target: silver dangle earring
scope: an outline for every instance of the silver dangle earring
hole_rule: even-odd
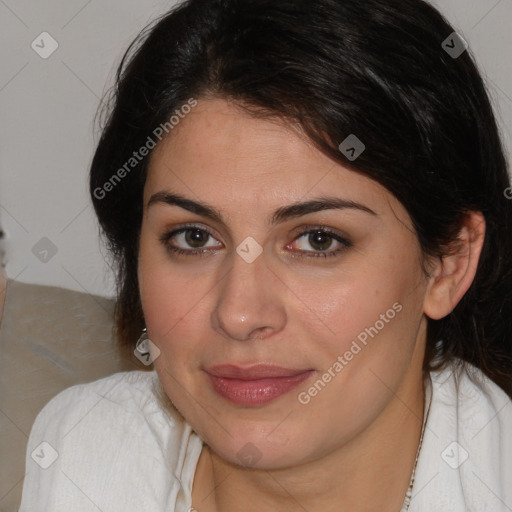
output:
[[[156,357],[153,357],[151,353],[151,346],[153,345],[149,339],[146,327],[144,327],[140,336],[136,344],[134,354],[144,365],[148,366],[153,363],[153,362]]]
[[[137,342],[137,347],[145,341],[149,339],[148,336],[146,327],[145,326],[142,330],[141,334]]]

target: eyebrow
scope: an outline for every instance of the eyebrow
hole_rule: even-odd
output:
[[[368,207],[359,203],[353,201],[331,196],[317,198],[304,202],[293,203],[275,210],[271,219],[271,226],[294,218],[325,210],[340,210],[349,209],[356,210],[376,216],[379,215]],[[208,204],[197,202],[180,195],[166,191],[161,191],[152,195],[147,204],[148,208],[156,204],[175,205],[196,214],[210,219],[219,223],[224,223],[222,216],[218,210]]]

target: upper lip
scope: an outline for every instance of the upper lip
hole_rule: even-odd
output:
[[[277,377],[292,377],[312,370],[309,369],[298,369],[286,368],[274,365],[260,364],[245,367],[229,364],[225,364],[207,368],[205,371],[211,375],[219,377],[243,380],[252,380]]]

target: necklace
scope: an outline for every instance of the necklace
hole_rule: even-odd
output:
[[[406,494],[405,499],[400,512],[407,512],[409,509],[412,497],[412,492],[415,478],[415,474],[418,461],[422,445],[427,422],[429,414],[432,401],[432,395],[431,378],[429,373],[429,377],[430,385],[429,392],[430,396],[428,408],[424,418],[420,439],[418,447],[415,461],[410,480],[409,486]]]

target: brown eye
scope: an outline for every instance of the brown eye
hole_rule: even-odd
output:
[[[202,247],[210,237],[210,234],[205,232],[204,230],[198,229],[187,229],[185,232],[185,242],[189,245],[194,248],[202,248]]]
[[[310,257],[325,257],[338,255],[341,251],[342,252],[347,248],[352,246],[351,242],[339,234],[333,232],[326,228],[319,227],[301,233],[295,238],[293,243],[299,246],[297,251],[299,256]],[[333,243],[337,243],[339,247],[334,250],[328,250],[332,247]],[[305,239],[301,242],[297,243],[300,239]],[[308,249],[308,244],[312,249],[313,250]],[[290,245],[286,247],[292,247]]]
[[[216,241],[212,234],[206,230],[195,226],[190,227],[186,227],[164,234],[160,239],[166,249],[172,253],[176,253],[185,255],[189,255],[204,254],[211,251],[211,249],[222,247],[222,244],[218,243],[213,245],[206,245],[210,239]]]
[[[327,250],[332,244],[334,240],[333,237],[321,231],[315,232],[310,232],[308,238],[308,242],[314,249],[319,250]]]

